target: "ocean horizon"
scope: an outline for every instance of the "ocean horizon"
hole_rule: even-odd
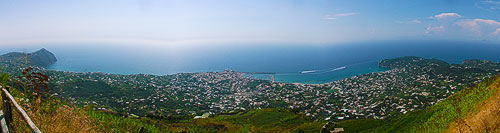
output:
[[[377,42],[342,45],[311,46],[303,45],[251,45],[229,46],[196,47],[152,49],[139,47],[104,47],[97,45],[84,45],[67,47],[63,45],[51,45],[28,48],[29,52],[44,47],[55,54],[58,59],[56,63],[47,68],[54,70],[77,72],[101,72],[115,74],[143,74],[166,75],[180,73],[209,72],[219,72],[228,69],[240,72],[274,72],[275,81],[293,83],[319,84],[351,77],[357,75],[388,70],[378,67],[378,60],[408,56],[415,56],[440,59],[457,65],[466,59],[482,59],[500,62],[500,52],[496,52],[500,47],[488,43],[468,42],[424,41],[390,41],[388,42]],[[267,74],[257,74],[251,75],[247,74],[247,77],[271,80],[271,76]],[[5,53],[9,50],[18,51],[22,48],[11,47],[0,52]]]

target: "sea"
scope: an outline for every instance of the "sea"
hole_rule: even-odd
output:
[[[405,41],[384,41],[332,44],[278,44],[274,43],[244,44],[240,43],[234,44],[197,45],[181,46],[168,46],[158,45],[154,46],[129,44],[125,45],[115,44],[78,43],[72,44],[46,44],[23,46],[1,46],[0,54],[15,51],[24,51],[31,52],[41,48],[45,48],[54,53],[59,61],[47,68],[55,70],[78,72],[102,72],[116,74],[145,74],[164,75],[180,73],[209,72],[218,72],[226,70],[232,70],[240,72],[248,72],[245,76],[261,79],[292,83],[321,84],[351,77],[357,75],[388,70],[377,66],[379,60],[408,56],[415,56],[440,59],[452,63],[461,63],[465,59],[482,59],[500,62],[500,44],[480,41],[471,42],[463,41],[419,41],[407,40]],[[252,73],[266,73],[264,74],[250,74]]]

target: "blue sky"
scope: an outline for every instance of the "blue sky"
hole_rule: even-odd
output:
[[[96,0],[74,1],[63,0],[31,1],[23,1],[5,0],[0,2],[0,45],[42,44],[61,43],[69,44],[74,43],[119,43],[158,45],[202,44],[225,43],[283,43],[306,44],[334,44],[346,42],[372,41],[383,40],[443,40],[466,41],[483,41],[500,42],[500,1],[488,0],[416,0],[412,1],[400,0],[381,0],[373,1],[351,0],[253,0],[249,1],[237,0],[215,0],[207,1],[181,0],[177,1],[131,0]]]

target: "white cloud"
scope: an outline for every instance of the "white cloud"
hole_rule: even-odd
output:
[[[411,23],[417,24],[421,24],[422,22],[420,20],[416,19],[409,21],[396,21],[396,23],[398,23],[405,24],[403,23],[409,24],[413,24]]]
[[[423,23],[419,20],[416,19],[409,22],[414,23],[421,24],[419,23]]]
[[[455,23],[464,29],[474,32],[476,35],[489,34],[498,34],[499,31],[498,30],[500,27],[500,22],[494,20],[484,19],[466,19],[468,20],[463,20]]]
[[[441,32],[445,30],[444,26],[440,25],[442,26],[437,26],[433,27],[430,25],[428,25],[428,26],[425,33],[428,34],[430,34],[432,32]]]
[[[500,33],[500,28],[497,28],[495,32],[493,32],[493,35],[499,35]]]
[[[475,6],[482,9],[489,10],[499,10],[500,8],[500,1],[496,0],[482,0],[484,1],[479,1],[475,3]]]
[[[484,0],[486,1],[482,1],[482,2],[490,4],[500,5],[500,1]]]
[[[452,19],[461,18],[462,16],[456,13],[443,13],[429,17],[431,18],[435,18],[439,20],[448,19]]]
[[[345,17],[357,15],[360,13],[350,12],[352,13],[347,13],[331,14],[325,15],[324,19],[329,20],[333,20],[343,17]]]

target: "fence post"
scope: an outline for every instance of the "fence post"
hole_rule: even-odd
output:
[[[11,127],[12,117],[12,112],[11,107],[10,103],[11,104],[9,100],[4,92],[4,91],[1,92],[3,104],[3,111],[7,125],[9,126],[7,127]],[[5,87],[6,90],[9,91],[9,87]],[[0,88],[1,90],[1,86]]]

